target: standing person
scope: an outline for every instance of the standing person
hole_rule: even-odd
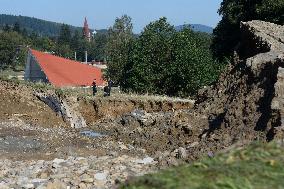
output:
[[[107,86],[105,86],[103,90],[104,90],[104,97],[110,96],[109,95],[109,87]]]
[[[94,79],[92,84],[93,92],[93,96],[95,96],[97,92],[97,90],[96,79]]]
[[[108,96],[110,96],[112,85],[113,85],[113,81],[111,80],[109,80],[108,83]]]
[[[108,86],[105,86],[104,89],[104,97],[110,96],[111,89],[113,84],[112,80],[109,80],[108,82]]]

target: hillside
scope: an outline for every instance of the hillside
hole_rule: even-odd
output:
[[[22,16],[18,16],[10,15],[0,14],[0,28],[3,28],[7,23],[9,26],[13,26],[17,21],[19,23],[21,28],[25,28],[26,29],[28,33],[30,33],[34,32],[41,36],[43,36],[54,37],[59,35],[60,29],[62,25],[62,23],[58,23],[39,19],[30,17]],[[77,30],[81,31],[83,29],[81,27],[77,27],[69,25],[70,28],[73,33],[76,29]],[[106,30],[99,30],[96,32],[106,32]]]
[[[203,32],[211,34],[213,33],[213,29],[212,27],[200,24],[193,24],[189,26],[196,32]],[[179,25],[181,26],[176,26],[176,30],[179,31],[183,29],[185,27],[189,25]]]

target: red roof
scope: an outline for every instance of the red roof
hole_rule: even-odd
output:
[[[47,77],[50,83],[57,87],[74,86],[92,86],[93,80],[96,79],[97,86],[101,86],[104,85],[103,75],[101,69],[89,65],[85,65],[79,62],[59,57],[31,49],[31,52],[39,64],[41,68]]]

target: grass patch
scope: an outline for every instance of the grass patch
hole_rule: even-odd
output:
[[[269,188],[280,189],[284,188],[284,150],[283,145],[273,143],[265,144],[255,143],[244,149],[236,149],[228,153],[217,155],[215,158],[202,160],[193,164],[170,169],[158,173],[136,178],[127,182],[127,183],[121,186],[122,189],[186,189],[184,188],[196,189],[265,189]]]

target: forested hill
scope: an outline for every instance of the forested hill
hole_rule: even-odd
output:
[[[23,16],[16,16],[10,15],[0,14],[0,28],[3,28],[7,23],[9,26],[13,26],[16,22],[18,22],[21,28],[25,28],[26,29],[28,33],[30,33],[34,32],[41,36],[45,36],[54,37],[59,35],[60,29],[62,24],[54,22],[48,21],[43,20],[35,18]],[[74,32],[75,30],[79,30],[82,31],[82,28],[80,27],[71,26],[69,25],[71,31]]]
[[[198,32],[202,32],[206,33],[211,34],[213,33],[213,29],[212,27],[200,24],[193,24],[189,25],[184,25],[176,26],[176,30],[180,31],[181,30],[185,27],[191,26],[189,27],[192,29],[194,30],[192,31]]]

